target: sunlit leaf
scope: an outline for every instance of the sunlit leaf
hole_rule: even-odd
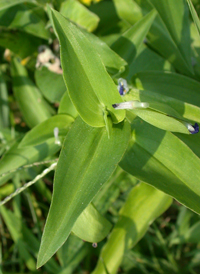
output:
[[[26,134],[22,141],[20,143],[19,148],[27,146],[34,146],[43,143],[48,140],[48,139],[53,138],[55,139],[54,134],[54,129],[58,127],[58,138],[61,137],[61,138],[65,137],[71,125],[74,121],[74,119],[70,116],[62,114],[60,114],[52,117],[36,126]]]
[[[170,132],[166,132],[150,125],[138,119],[133,119],[133,126],[132,139],[124,157],[120,164],[123,169],[139,179],[144,181],[163,191],[176,199],[181,203],[198,213],[200,213],[200,187],[199,183],[200,169],[200,159],[180,140]],[[190,138],[194,137],[190,134]]]
[[[71,23],[56,11],[52,11],[52,16],[54,24],[54,27],[59,38],[61,49],[61,60],[63,71],[63,75],[70,97],[78,112],[85,122],[92,126],[99,127],[106,125],[104,120],[107,110],[111,116],[114,123],[118,123],[124,119],[125,113],[123,110],[118,112],[112,108],[112,103],[118,101],[122,101],[114,83],[106,71],[99,56],[89,41],[85,36],[75,25]]]

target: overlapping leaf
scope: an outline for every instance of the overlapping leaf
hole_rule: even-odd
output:
[[[114,51],[118,53],[122,58],[126,60],[129,65],[132,63],[140,47],[150,28],[152,23],[154,20],[156,15],[156,11],[152,10],[151,12],[144,17],[133,26],[128,29],[124,34],[120,36],[117,40],[111,47]]]
[[[150,184],[175,198],[180,202],[194,211],[200,214],[200,189],[199,185],[200,167],[200,160],[186,145],[170,132],[166,132],[152,126],[138,119],[134,119],[132,137],[129,147],[120,165],[123,169],[139,179],[144,181]]]
[[[99,56],[89,41],[85,36],[75,25],[71,23],[56,11],[52,11],[52,17],[55,29],[61,45],[61,60],[64,79],[71,99],[76,108],[83,120],[92,126],[100,127],[105,125],[105,116],[107,116],[107,111],[111,115],[113,122],[117,123],[123,120],[125,115],[125,111],[117,111],[113,109],[112,104],[117,101],[122,101],[114,83],[106,71]]]
[[[68,1],[64,1],[61,6],[60,13],[67,18],[91,32],[95,30],[97,28],[99,20],[98,16],[90,11],[83,5],[79,2],[75,0],[66,0]]]
[[[62,75],[60,74],[55,73],[49,70],[45,67],[42,67],[42,68],[35,71],[35,80],[37,85],[44,96],[45,98],[51,102],[60,102],[61,98],[64,94],[66,90],[66,88]]]
[[[54,135],[54,129],[58,127],[58,134],[57,138],[60,138],[65,137],[71,125],[74,121],[72,117],[68,115],[61,114],[52,117],[45,121],[41,123],[28,132],[20,143],[19,148],[21,148],[27,146],[34,146],[43,143],[49,139],[51,138],[55,138]]]
[[[183,117],[190,120],[200,122],[200,109],[199,104],[200,100],[199,89],[200,91],[200,86],[199,82],[184,76],[178,74],[166,72],[152,71],[138,73],[132,80],[133,83],[137,88],[145,90],[139,92],[139,97],[141,101],[158,102],[169,106],[177,112]]]
[[[66,91],[62,98],[60,102],[59,108],[58,111],[59,114],[67,114],[75,118],[78,116],[78,113],[76,109],[71,101],[67,92]]]
[[[85,241],[94,243],[99,242],[105,238],[108,234],[112,226],[112,224],[98,212],[94,206],[95,205],[89,204],[87,207],[81,214],[76,221],[72,229],[73,233],[80,238]]]
[[[117,271],[122,261],[123,256],[126,250],[131,248],[143,237],[147,230],[150,224],[171,205],[172,199],[168,196],[152,187],[143,183],[132,189],[124,205],[121,209],[119,215],[119,219],[110,235],[109,239],[102,249],[98,263],[95,269],[92,273],[97,274],[117,273]]]

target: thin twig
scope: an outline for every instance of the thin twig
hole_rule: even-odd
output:
[[[10,170],[2,174],[0,174],[0,178],[1,178],[9,174],[20,170],[23,169],[35,166],[37,166],[49,163],[56,161],[57,163],[58,159],[52,159],[50,160],[43,161],[41,162],[37,162],[30,164],[19,167],[20,168]]]
[[[7,202],[20,193],[32,185],[40,179],[42,178],[51,171],[57,166],[57,162],[55,163],[54,163],[49,167],[44,170],[43,171],[43,172],[35,177],[32,181],[28,182],[25,184],[20,188],[16,189],[16,191],[11,194],[5,198],[5,199],[0,202],[0,206],[1,206]]]

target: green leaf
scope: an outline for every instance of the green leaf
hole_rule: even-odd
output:
[[[34,4],[29,2],[29,3],[17,5],[18,6],[13,6],[7,9],[1,10],[0,11],[0,26],[4,26],[9,28],[12,29],[18,29],[20,30],[41,38],[46,39],[46,40],[50,38],[50,33],[46,27],[47,22],[47,18],[44,9]]]
[[[0,5],[0,10],[8,9],[9,8],[16,5],[20,4],[24,2],[24,0],[1,0]],[[32,0],[28,0],[25,2],[33,2]]]
[[[127,62],[123,59],[110,48],[106,43],[101,40],[95,35],[86,31],[82,30],[84,34],[93,45],[100,56],[102,60],[102,61],[105,66],[107,70],[111,75],[119,73],[124,71],[127,64]]]
[[[71,101],[67,92],[65,92],[60,102],[58,112],[60,114],[67,114],[73,117],[74,118],[76,118],[78,115],[78,113],[76,109]]]
[[[116,39],[116,35],[118,38],[118,35],[122,33],[130,27],[130,24],[126,22],[121,20],[117,14],[116,8],[113,2],[114,1],[100,1],[100,2],[90,6],[90,10],[97,15],[100,19],[100,21],[98,27],[95,32],[95,34],[102,38],[106,38],[105,42],[109,45],[111,45]]]
[[[102,241],[108,234],[112,226],[112,224],[97,211],[95,207],[91,204],[89,204],[86,208],[81,214],[76,221],[72,229],[73,233],[80,238],[85,241],[94,243]]]
[[[138,73],[132,80],[133,85],[140,89],[145,89],[139,92],[139,97],[141,101],[159,102],[167,105],[171,107],[183,117],[190,120],[200,122],[200,108],[199,106],[200,96],[199,92],[200,88],[200,83],[194,80],[184,76],[175,73],[154,71],[147,71]]]
[[[81,31],[74,25],[57,12],[52,10],[52,16],[55,30],[56,30],[61,46],[61,60],[63,71],[63,75],[71,99],[76,108],[83,120],[91,126],[100,127],[105,125],[104,116],[105,111],[107,110],[111,116],[114,123],[118,123],[124,119],[125,115],[125,111],[116,111],[112,106],[113,103],[122,101],[122,100],[114,83],[106,71],[99,56],[89,41]]]
[[[24,66],[15,58],[13,58],[11,66],[11,71],[13,82],[13,88],[15,97],[18,103],[24,119],[25,121],[29,127],[33,127],[38,124],[49,118],[50,118],[51,115],[40,93],[36,87],[28,76],[28,74]]]
[[[116,273],[122,261],[123,256],[126,250],[130,249],[143,237],[147,230],[150,224],[160,215],[168,209],[172,202],[171,198],[163,193],[148,185],[143,183],[141,183],[132,189],[124,205],[121,209],[119,213],[119,219],[111,233],[107,242],[102,249],[98,263],[95,269],[91,274],[106,274],[105,266],[107,269],[108,273]]]
[[[200,134],[194,134],[193,136],[180,134],[178,133],[174,134],[189,147],[193,152],[194,153],[200,158]]]
[[[61,6],[60,13],[67,18],[74,22],[78,25],[81,26],[86,29],[90,32],[94,31],[97,27],[98,26],[99,18],[98,16],[87,9],[86,7],[76,0],[66,0],[68,1],[64,1]]]
[[[197,13],[195,9],[191,0],[187,0],[188,6],[189,6],[192,17],[198,31],[198,32],[200,36],[200,21]]]
[[[173,132],[177,132],[181,133],[190,134],[190,133],[185,125],[180,121],[161,113],[149,109],[139,110],[141,109],[137,109],[130,111],[132,112],[143,120],[152,125],[161,129]]]
[[[148,43],[154,50],[158,52],[163,56],[170,62],[171,62],[176,69],[182,73],[186,75],[192,76],[194,74],[191,61],[190,39],[190,27],[189,14],[187,6],[184,0],[177,0],[176,2],[172,0],[163,0],[159,1],[155,0],[149,0],[154,6],[161,17],[157,17],[153,24],[147,37],[148,39]]]
[[[140,6],[135,2],[131,0],[125,0],[127,1],[121,0],[115,0],[113,1],[117,12],[118,16],[124,20],[125,20],[132,25],[139,21],[143,16],[142,10]]]
[[[113,126],[110,135],[109,140],[105,127],[101,128],[93,128],[84,123],[80,118],[77,118],[66,138],[59,159],[55,175],[53,198],[47,219],[43,235],[37,263],[38,267],[42,266],[57,250],[66,240],[76,220],[83,210],[87,207],[101,187],[108,179],[115,169],[117,164],[120,160],[126,148],[129,137],[129,122],[123,122]]]
[[[19,149],[20,148],[27,146],[34,146],[43,143],[49,139],[53,137],[55,141],[54,133],[54,129],[56,126],[59,130],[59,134],[58,137],[65,137],[69,129],[69,128],[74,121],[74,119],[70,116],[64,114],[60,114],[52,117],[36,126],[33,129],[26,133],[25,137],[22,140],[19,145]]]
[[[15,170],[20,167],[27,164],[32,164],[32,163],[41,161],[48,157],[53,155],[60,150],[60,145],[55,144],[55,140],[56,139],[52,138],[41,144],[34,146],[28,147],[18,148],[18,143],[15,143],[6,153],[0,161],[0,175],[1,175],[8,172],[12,170]],[[0,178],[0,185],[1,185],[13,177],[13,172],[1,177]]]
[[[140,119],[134,119],[132,125],[134,129],[132,133],[132,139],[124,157],[120,164],[123,169],[139,179],[148,183],[168,194],[173,197],[181,203],[198,213],[200,213],[200,187],[199,183],[200,169],[200,160],[184,143],[171,133],[161,130],[141,121]]]
[[[174,69],[172,65],[166,60],[155,52],[149,48],[144,44],[142,44],[139,49],[137,54],[135,58],[129,67],[129,72],[127,78],[126,76],[127,81],[131,81],[131,79],[133,76],[135,74],[142,71],[153,71],[157,70],[162,71],[174,71]]]
[[[122,35],[119,38],[111,47],[115,52],[119,54],[122,58],[126,60],[129,65],[132,63],[138,51],[152,24],[157,14],[155,10],[152,10],[150,13],[145,16],[133,26],[129,29]]]
[[[41,69],[39,69],[35,70],[35,80],[38,87],[46,99],[53,103],[54,102],[60,102],[60,101],[66,90],[66,88],[62,75],[60,74],[55,73],[51,71],[47,68],[43,66]]]
[[[17,30],[13,31],[13,30],[4,29],[4,31],[0,33],[0,46],[6,48],[10,49],[13,52],[22,58],[26,58],[26,57],[31,55],[34,53],[36,53],[39,46],[44,43],[42,39],[33,36],[27,33]]]
[[[2,73],[0,69],[0,128],[7,127],[9,126],[9,112],[8,97],[8,93],[6,84]]]

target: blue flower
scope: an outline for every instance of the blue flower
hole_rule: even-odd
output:
[[[125,95],[129,90],[129,88],[126,80],[122,78],[119,78],[118,81],[118,90],[121,96]]]

